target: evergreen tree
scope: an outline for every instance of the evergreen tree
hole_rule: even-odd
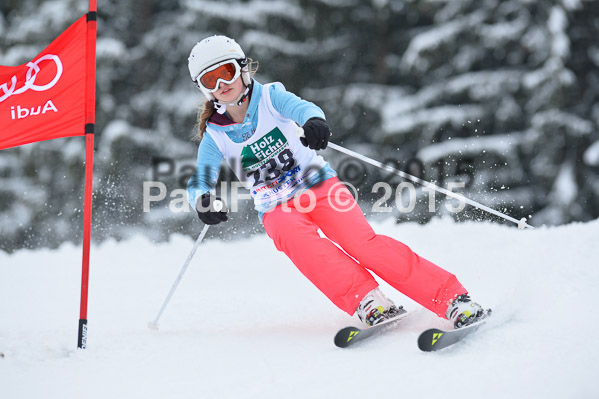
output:
[[[518,217],[532,215],[532,225],[584,221],[599,217],[599,108],[596,100],[599,89],[599,46],[595,43],[599,22],[598,2],[587,0],[406,0],[338,1],[292,0],[215,2],[190,0],[105,0],[99,6],[97,61],[97,119],[93,239],[124,238],[139,230],[160,241],[175,232],[197,235],[198,223],[193,213],[173,212],[170,195],[183,188],[195,164],[196,147],[192,142],[197,109],[204,101],[187,73],[187,57],[195,42],[209,35],[224,34],[236,38],[249,56],[261,62],[257,80],[283,82],[288,89],[322,106],[335,133],[332,140],[444,186],[449,182],[463,182],[463,194]],[[56,246],[65,241],[81,241],[84,143],[80,138],[68,138],[1,151],[0,156],[0,248],[9,251],[23,247]],[[19,65],[30,60],[81,15],[87,11],[87,2],[76,0],[51,1],[4,1],[0,6],[0,65]],[[362,204],[371,217],[388,217],[425,222],[439,213],[448,213],[443,196],[434,197],[435,212],[430,212],[431,194],[418,188],[414,212],[370,213],[384,192],[370,192],[375,181],[389,181],[395,189],[400,181],[329,150],[326,155],[343,179],[359,187]],[[233,237],[239,232],[261,231],[248,200],[228,226],[211,229],[214,234]],[[168,196],[143,213],[143,183],[155,179],[165,184]],[[489,217],[474,210],[451,215],[457,219]]]

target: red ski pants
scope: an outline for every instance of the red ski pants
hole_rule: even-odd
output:
[[[368,270],[370,270],[396,289],[439,316],[444,317],[451,299],[467,292],[454,275],[416,254],[406,245],[390,237],[376,234],[362,213],[348,189],[335,177],[314,186],[294,199],[278,206],[264,215],[263,222],[266,231],[278,250],[284,252],[302,273],[338,307],[352,316],[362,298],[379,285]],[[327,238],[321,237],[318,232],[319,227]]]

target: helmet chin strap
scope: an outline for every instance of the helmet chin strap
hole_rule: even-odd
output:
[[[233,106],[235,105],[240,106],[246,101],[253,86],[253,79],[246,88],[235,101],[228,103],[222,103],[215,99],[211,101],[215,108],[216,112],[220,114],[225,114],[227,106]]]

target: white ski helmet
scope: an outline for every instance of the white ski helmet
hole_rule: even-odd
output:
[[[250,86],[251,78],[249,72],[248,61],[241,47],[232,39],[228,37],[220,35],[215,35],[204,39],[196,44],[193,48],[188,59],[188,66],[191,78],[209,100],[215,101],[213,94],[203,89],[197,80],[198,76],[206,69],[211,66],[223,61],[233,59],[238,61],[241,67],[241,74],[243,82],[246,86]]]

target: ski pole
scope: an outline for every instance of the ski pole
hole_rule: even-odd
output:
[[[200,244],[203,240],[210,226],[206,224],[200,234],[196,241],[183,266],[172,286],[156,317],[154,321],[149,323],[148,326],[151,329],[158,330],[158,321],[160,318],[175,291],[195,253]]]
[[[516,219],[482,204],[468,198],[462,195],[443,188],[429,182],[394,168],[381,162],[372,159],[331,142],[329,142],[328,147],[345,154],[377,167],[388,172],[409,180],[444,194],[449,197],[464,201],[466,203],[472,206],[517,224],[519,229],[529,228],[534,229],[534,227],[526,223],[527,218]],[[297,133],[298,137],[304,137],[303,129],[299,126]]]

